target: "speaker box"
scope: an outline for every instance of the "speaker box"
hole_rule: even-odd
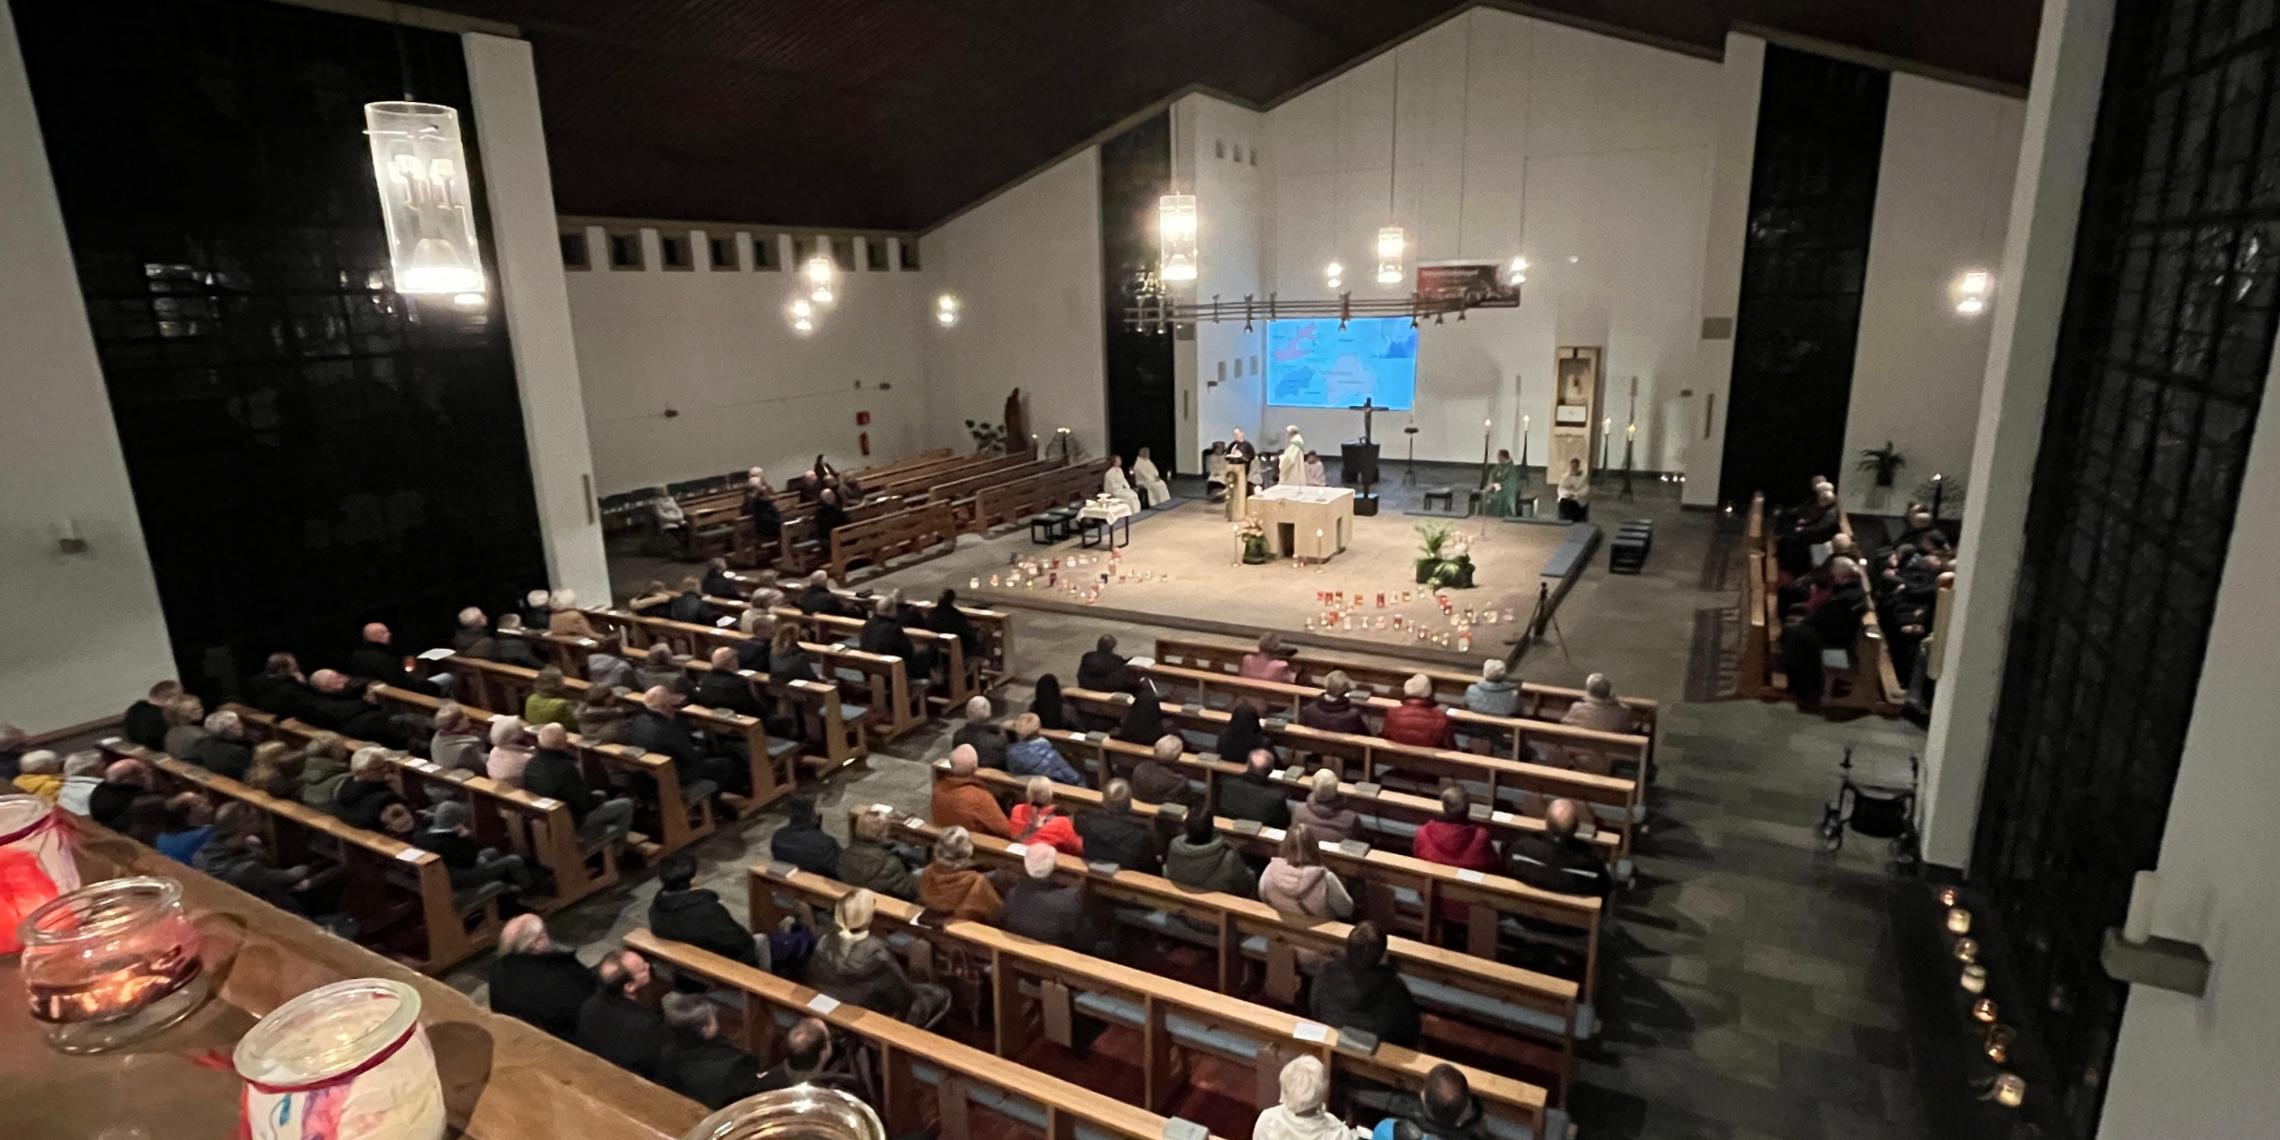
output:
[[[1341,445],[1341,482],[1348,485],[1370,485],[1378,482],[1379,446],[1374,443],[1347,443]]]
[[[1376,516],[1379,512],[1379,499],[1375,494],[1365,496],[1357,495],[1354,505],[1354,513],[1358,516]]]

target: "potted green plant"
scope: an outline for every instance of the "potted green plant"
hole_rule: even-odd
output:
[[[1469,555],[1469,547],[1457,537],[1454,527],[1447,524],[1427,523],[1416,527],[1421,539],[1421,556],[1415,560],[1415,580],[1418,584],[1436,587],[1469,588],[1473,585],[1474,568]]]
[[[1872,474],[1876,488],[1888,490],[1894,486],[1897,472],[1906,465],[1905,457],[1897,451],[1892,441],[1888,439],[1880,448],[1863,449],[1857,466],[1859,470]]]

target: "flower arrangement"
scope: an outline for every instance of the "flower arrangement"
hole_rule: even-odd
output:
[[[1451,525],[1439,523],[1422,523],[1416,528],[1421,540],[1421,555],[1415,562],[1415,580],[1418,584],[1451,588],[1469,588],[1473,586],[1474,567],[1469,555],[1469,544],[1460,537]]]

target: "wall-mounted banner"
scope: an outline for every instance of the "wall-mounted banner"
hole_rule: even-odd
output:
[[[1461,302],[1467,307],[1490,308],[1514,308],[1520,305],[1521,285],[1504,282],[1500,262],[1483,260],[1454,260],[1420,263],[1416,269],[1416,294],[1421,301]]]

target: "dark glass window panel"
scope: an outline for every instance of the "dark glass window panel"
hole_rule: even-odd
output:
[[[2096,964],[2101,933],[2120,919],[2132,871],[2155,862],[2237,503],[2240,479],[2271,356],[2280,232],[2280,97],[2271,74],[2276,49],[2271,0],[2154,1],[2119,7],[2026,525],[2026,548],[2051,554],[2026,561],[2015,594],[2017,626],[1997,704],[1996,729],[1971,872],[1997,902],[2023,989],[2050,999],[2020,1012],[2022,1030],[2034,1035],[2062,1073],[2066,1136],[2093,1137],[2124,993]]]
[[[546,579],[497,275],[487,308],[395,296],[362,121],[363,103],[413,95],[460,108],[484,253],[492,254],[480,158],[459,37],[291,6],[231,0],[189,6],[148,0],[90,0],[86,3],[16,5],[13,13],[180,675],[211,697],[236,695],[237,680],[273,649],[296,650],[308,666],[337,663],[366,620],[391,622],[402,645],[432,645],[448,634],[452,613],[471,602],[495,610]]]

